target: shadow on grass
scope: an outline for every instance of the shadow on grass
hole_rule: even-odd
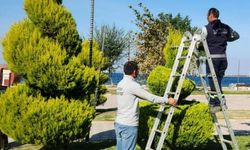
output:
[[[24,145],[18,142],[14,141],[15,142],[8,143],[7,147],[8,149],[21,146],[22,145]]]
[[[75,142],[71,144],[66,145],[62,145],[58,147],[43,147],[38,145],[30,144],[22,144],[18,142],[12,142],[8,144],[6,148],[8,149],[23,150],[98,150],[110,148],[116,145],[116,140],[102,140],[104,141],[80,142]]]
[[[222,147],[221,142],[220,144],[219,138],[218,136],[214,136],[212,140],[211,138],[210,142],[209,140],[207,144],[202,150],[223,150]],[[233,149],[231,145],[226,143],[226,145],[228,149],[228,150],[232,150]],[[231,140],[229,135],[224,135],[224,138],[228,140]]]
[[[112,147],[112,146],[116,145],[116,141],[114,140],[106,140],[104,141],[95,142],[83,143],[75,143],[68,146],[68,150],[81,150],[85,149],[88,150],[86,149],[93,150],[98,150]]]
[[[115,130],[113,129],[114,130],[110,130],[98,133],[92,136],[90,140],[93,141],[101,141],[107,139],[114,140],[116,138],[115,135]]]
[[[96,113],[100,113],[112,111],[116,111],[118,109],[116,108],[106,108],[108,109],[97,108],[96,111]]]

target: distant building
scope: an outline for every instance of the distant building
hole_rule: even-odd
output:
[[[19,77],[14,73],[10,70],[9,70],[7,65],[5,64],[0,64],[0,88],[3,89],[4,89],[13,85],[14,84],[19,82],[20,81],[20,77]]]

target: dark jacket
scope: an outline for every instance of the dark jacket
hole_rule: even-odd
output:
[[[213,54],[226,54],[226,52],[227,42],[230,36],[230,27],[227,25],[223,23],[219,20],[215,20],[215,21],[208,23],[208,25],[206,25],[207,33],[207,42],[209,49],[210,53]]]

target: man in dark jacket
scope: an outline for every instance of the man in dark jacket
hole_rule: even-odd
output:
[[[219,17],[219,12],[220,11],[215,8],[210,8],[208,12],[207,18],[209,23],[207,24],[203,30],[203,32],[206,36],[206,38],[208,46],[211,56],[215,71],[218,81],[221,92],[222,92],[221,83],[228,65],[226,53],[227,43],[229,41],[233,41],[239,38],[239,37],[238,33],[234,31],[227,25],[223,23],[218,19]],[[211,94],[210,97],[210,102],[209,102],[212,107],[218,107],[220,106],[220,102],[217,95],[215,94]],[[212,91],[216,91],[213,81],[211,77],[209,77],[209,83],[211,90]],[[207,74],[210,74],[210,70],[208,64],[206,64],[206,68]]]

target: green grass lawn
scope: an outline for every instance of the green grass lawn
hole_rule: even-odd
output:
[[[114,121],[115,120],[116,112],[117,111],[106,111],[108,112],[104,112],[98,113],[99,114],[95,117],[94,121]]]
[[[234,90],[227,89],[223,90],[224,94],[250,94],[250,90],[246,91],[242,91],[240,90],[238,91]],[[108,87],[107,93],[113,95],[117,94],[116,93],[116,88],[114,87]],[[202,90],[196,90],[192,92],[192,95],[204,95],[204,91]]]
[[[250,111],[246,110],[230,110],[228,111],[229,115],[229,118],[232,119],[250,119]],[[94,120],[95,121],[114,121],[115,119],[116,111],[110,111],[106,112],[103,112],[98,114]],[[223,117],[222,112],[219,112],[217,116],[218,116],[218,119],[223,119]]]

